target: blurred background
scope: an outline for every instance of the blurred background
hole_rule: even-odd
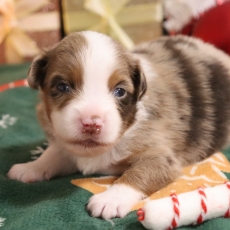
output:
[[[135,44],[156,38],[162,35],[174,36],[176,34],[198,37],[213,44],[219,48],[230,54],[230,1],[226,0],[120,0],[38,0],[34,1],[28,0],[0,0],[0,65],[5,64],[15,64],[29,62],[44,49],[51,47],[65,36],[75,31],[88,30],[93,30],[107,34],[117,40],[130,50]]]

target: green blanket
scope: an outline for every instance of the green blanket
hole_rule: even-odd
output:
[[[113,219],[110,221],[90,217],[85,208],[88,200],[92,194],[88,191],[76,186],[71,183],[71,179],[82,178],[82,174],[75,174],[65,177],[53,179],[48,182],[42,182],[30,184],[26,184],[8,179],[6,174],[12,165],[16,163],[21,163],[34,160],[46,147],[45,136],[38,124],[35,111],[35,105],[38,101],[37,92],[27,87],[17,87],[0,92],[0,230],[9,229],[23,230],[36,229],[60,230],[77,229],[96,229],[101,230],[106,229],[145,229],[137,219],[136,212],[132,212],[126,217],[122,219]],[[28,70],[29,64],[25,64],[18,66],[0,66],[0,86],[5,83],[25,78]],[[218,218],[206,222],[198,226],[183,227],[179,229],[219,230],[230,230],[230,219]],[[229,160],[230,151],[225,151],[226,156]]]

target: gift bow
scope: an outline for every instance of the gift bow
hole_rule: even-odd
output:
[[[4,39],[4,38],[9,32],[11,27],[15,27],[14,26],[17,22],[16,18],[15,17],[15,10],[13,1],[11,0],[5,1],[7,0],[4,0],[0,1],[0,13],[5,17],[1,18],[0,35],[0,44]]]
[[[142,24],[154,21],[161,21],[162,17],[162,11],[160,1],[157,0],[153,3],[131,5],[125,6],[132,0],[84,0],[84,8],[89,11],[95,14],[89,14],[91,13],[81,11],[77,12],[69,12],[63,16],[68,20],[74,22],[74,25],[67,25],[67,31],[84,30],[82,29],[88,28],[88,29],[104,33],[108,33],[108,31],[118,39],[123,45],[129,49],[133,47],[133,42],[125,32],[122,28],[122,26],[126,26],[138,24]]]
[[[128,0],[121,0],[117,1],[109,0],[86,0],[84,5],[86,9],[101,16],[103,20],[97,25],[92,28],[91,29],[95,31],[103,31],[103,30],[105,23],[108,23],[109,27],[114,31],[117,36],[123,43],[127,48],[132,48],[134,44],[133,43],[132,41],[119,25],[116,20],[116,14],[130,1]]]
[[[0,44],[5,40],[6,51],[5,55],[8,63],[17,63],[22,61],[24,57],[33,57],[39,53],[40,51],[36,44],[25,32],[28,31],[30,32],[55,30],[59,28],[59,20],[57,12],[39,13],[33,13],[49,3],[49,0],[38,0],[34,1],[28,0],[0,0]]]

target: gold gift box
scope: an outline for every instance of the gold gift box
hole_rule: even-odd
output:
[[[162,34],[162,30],[161,25],[163,16],[162,9],[162,0],[62,0],[63,16],[63,23],[65,35],[75,31],[92,30],[104,33],[114,38],[122,43],[126,48],[132,48],[134,44],[138,43],[158,37]]]
[[[11,63],[11,64],[24,62],[25,61],[31,61],[32,58],[40,53],[42,48],[43,49],[51,46],[57,42],[61,39],[60,28],[60,11],[59,0],[38,0],[34,1],[30,0],[1,0],[0,9],[0,63]]]

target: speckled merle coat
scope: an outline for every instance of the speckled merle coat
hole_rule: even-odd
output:
[[[181,36],[174,37],[164,37],[157,40],[139,45],[133,52],[137,57],[148,59],[151,63],[156,73],[156,77],[147,85],[147,90],[142,100],[147,109],[148,119],[139,126],[139,138],[143,140],[141,145],[133,143],[134,147],[133,151],[138,150],[146,145],[151,141],[152,151],[158,154],[158,160],[155,158],[155,166],[163,169],[163,167],[168,168],[163,175],[160,173],[155,185],[159,188],[159,184],[165,185],[163,178],[169,178],[168,182],[175,176],[174,172],[179,168],[195,162],[200,161],[214,153],[223,149],[230,143],[230,57],[208,44],[203,43],[202,41],[187,37]],[[150,186],[147,185],[149,193],[151,190]],[[139,182],[143,187],[145,182]],[[145,161],[151,163],[151,161]]]
[[[96,173],[115,174],[120,176],[109,189],[102,193],[92,196],[87,207],[93,216],[108,219],[115,217],[124,217],[136,203],[148,195],[160,189],[173,181],[180,175],[184,166],[199,161],[224,148],[230,143],[230,57],[211,46],[193,38],[179,36],[175,37],[165,37],[139,45],[131,52],[124,49],[107,36],[89,31],[71,34],[65,38],[56,46],[36,58],[32,64],[28,77],[29,86],[40,90],[41,102],[37,108],[39,121],[47,134],[50,145],[36,161],[23,164],[16,164],[9,170],[8,177],[24,182],[31,182],[45,180],[79,171],[86,175]],[[124,93],[117,96],[117,90]]]

